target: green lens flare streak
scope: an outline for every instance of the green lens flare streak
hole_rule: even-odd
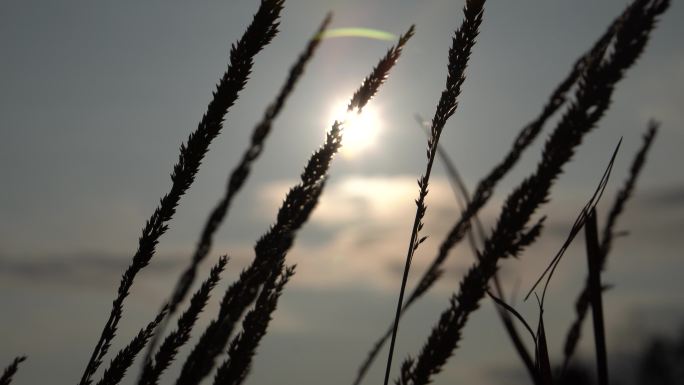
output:
[[[317,38],[322,39],[340,37],[360,37],[379,40],[392,41],[396,39],[395,35],[391,33],[379,30],[367,28],[339,28],[323,31]]]

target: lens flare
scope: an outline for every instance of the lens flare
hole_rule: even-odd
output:
[[[375,29],[351,27],[353,28],[344,28],[330,29],[323,32],[318,36],[321,39],[343,37],[357,37],[388,41],[392,41],[396,39],[396,35],[385,31]]]

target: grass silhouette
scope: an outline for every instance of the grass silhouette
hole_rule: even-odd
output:
[[[657,130],[657,123],[650,124],[623,189],[619,192],[600,235],[595,209],[615,158],[615,153],[594,196],[580,214],[559,254],[551,261],[546,286],[566,247],[582,229],[586,230],[588,277],[576,305],[577,318],[568,333],[561,370],[553,372],[543,321],[544,294],[540,300],[540,318],[536,332],[507,301],[496,276],[502,260],[518,256],[541,236],[545,217],[536,218],[539,209],[552,199],[552,188],[588,134],[597,127],[611,103],[613,91],[642,54],[659,18],[671,4],[666,0],[634,0],[609,26],[590,50],[581,56],[551,95],[538,116],[522,128],[510,151],[476,186],[471,196],[460,181],[455,181],[464,196],[464,209],[416,286],[404,300],[412,258],[425,238],[420,234],[427,211],[426,199],[433,166],[441,149],[439,141],[448,119],[456,112],[469,59],[484,18],[485,0],[466,0],[463,23],[456,29],[448,55],[446,82],[429,127],[425,171],[418,180],[417,207],[409,237],[398,302],[391,326],[374,345],[358,372],[354,384],[359,385],[387,338],[390,344],[384,383],[389,384],[395,343],[401,318],[410,306],[424,296],[443,275],[443,266],[451,250],[470,234],[472,248],[477,251],[477,259],[468,270],[417,355],[405,358],[395,378],[398,385],[426,385],[433,381],[457,349],[468,320],[488,294],[500,306],[499,317],[535,385],[562,383],[570,377],[570,361],[580,337],[581,326],[590,309],[593,315],[598,385],[608,385],[608,364],[603,317],[601,273],[615,237],[615,224],[631,194]],[[242,384],[252,370],[252,363],[286,286],[296,270],[286,259],[300,229],[306,224],[324,192],[331,162],[342,145],[346,120],[335,121],[327,133],[324,143],[308,158],[297,184],[290,188],[271,225],[254,245],[254,258],[221,296],[219,310],[202,332],[194,328],[229,261],[228,255],[221,256],[178,318],[175,329],[165,334],[167,325],[191,291],[200,265],[210,253],[215,233],[226,218],[233,199],[247,181],[252,167],[262,152],[272,127],[321,42],[332,17],[329,13],[317,29],[290,70],[283,86],[254,128],[250,142],[239,163],[229,175],[225,193],[209,215],[193,253],[167,301],[153,319],[112,358],[97,384],[119,384],[142,351],[147,348],[137,383],[148,385],[166,383],[161,377],[184,348],[190,349],[174,382],[179,385],[200,384],[213,374],[213,384]],[[171,175],[171,187],[145,225],[129,267],[124,272],[109,315],[80,380],[80,385],[91,384],[106,359],[124,313],[124,303],[139,272],[151,262],[161,238],[167,231],[182,197],[189,190],[213,140],[223,131],[224,119],[246,85],[257,56],[277,35],[285,0],[262,0],[243,36],[231,47],[229,63],[197,128],[187,137]],[[544,145],[536,169],[507,196],[493,229],[488,234],[476,220],[500,181],[539,135],[543,127],[562,109],[561,115]],[[415,31],[412,25],[377,63],[350,98],[346,113],[359,114],[385,83]],[[6,368],[0,380],[0,385],[10,384],[24,357],[18,357]],[[529,352],[515,326],[516,321],[522,321],[534,341],[534,352]],[[189,346],[191,334],[199,336],[193,346]],[[473,223],[482,244],[477,244]],[[449,162],[448,156],[440,155],[443,162]]]

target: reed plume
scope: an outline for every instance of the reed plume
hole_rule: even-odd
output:
[[[233,170],[228,181],[225,194],[214,208],[208,218],[203,230],[192,258],[191,265],[186,268],[176,285],[170,304],[170,316],[174,312],[176,307],[185,297],[194,280],[198,265],[210,252],[213,241],[213,236],[220,225],[225,219],[233,199],[247,180],[253,164],[262,152],[275,119],[279,114],[296,85],[303,74],[306,66],[313,56],[321,41],[320,37],[331,21],[332,15],[328,13],[316,32],[309,41],[306,47],[289,71],[288,77],[282,86],[276,98],[268,107],[264,113],[262,119],[254,128],[249,146],[243,154],[240,162]]]
[[[168,308],[163,308],[151,322],[135,336],[127,346],[120,350],[111,362],[109,367],[104,372],[102,378],[96,385],[116,385],[123,379],[128,369],[133,363],[137,355],[145,346],[153,334],[156,328],[166,314]]]
[[[445,89],[442,93],[433,118],[426,152],[427,164],[423,176],[418,180],[419,196],[415,203],[417,207],[408,247],[392,335],[385,376],[384,384],[388,385],[394,348],[405,289],[412,258],[416,250],[427,237],[420,237],[419,233],[423,226],[423,218],[427,209],[425,199],[428,193],[429,180],[437,149],[440,136],[447,121],[455,112],[458,104],[457,99],[461,92],[461,87],[465,79],[465,70],[482,20],[484,0],[468,0],[463,10],[465,20],[455,34],[449,54],[448,72]]]
[[[632,195],[638,178],[646,161],[646,157],[656,136],[660,123],[653,120],[648,123],[647,129],[643,136],[643,142],[641,148],[635,156],[633,160],[628,178],[626,179],[622,188],[617,194],[613,205],[608,215],[607,221],[602,233],[601,251],[602,256],[600,265],[602,270],[604,269],[607,256],[612,247],[612,241],[616,236],[615,229],[615,225],[619,216],[624,210],[626,203]]]
[[[237,99],[239,93],[244,87],[251,72],[254,56],[271,41],[278,31],[278,19],[285,0],[263,0],[251,23],[240,40],[231,48],[229,65],[219,82],[205,113],[195,131],[188,136],[187,144],[181,145],[179,158],[171,173],[172,185],[170,191],[161,200],[157,208],[143,229],[139,241],[138,249],[133,257],[132,262],[124,273],[111,312],[80,381],[80,385],[91,384],[91,378],[100,365],[115,335],[123,310],[123,302],[128,295],[136,274],[150,262],[160,238],[168,228],[168,223],[174,214],[180,199],[191,185],[210,144],[218,135],[222,129],[224,116]]]
[[[513,145],[502,161],[493,168],[477,185],[473,194],[463,210],[459,219],[452,227],[440,245],[437,254],[403,305],[401,312],[402,316],[410,306],[427,292],[442,275],[442,267],[450,252],[470,231],[472,221],[476,219],[479,212],[493,194],[495,188],[500,180],[510,171],[520,158],[522,154],[539,135],[547,121],[565,104],[568,99],[567,95],[578,80],[580,76],[593,57],[597,56],[597,52],[603,52],[613,38],[616,29],[625,17],[624,13],[617,17],[597,40],[591,48],[577,59],[568,74],[554,90],[538,116],[523,127],[514,141]],[[393,324],[390,324],[386,331],[375,343],[357,372],[353,385],[359,385],[382,347],[393,332]],[[527,366],[531,367],[531,360],[526,358],[523,352],[523,345],[518,341],[514,341]],[[515,333],[509,321],[504,319],[507,329],[512,338],[516,338],[510,333]],[[485,233],[480,229],[480,235]]]
[[[440,246],[437,255],[426,272],[421,278],[415,289],[407,300],[406,307],[420,297],[433,286],[442,274],[441,268],[449,253],[463,238],[470,228],[470,223],[482,207],[487,203],[499,181],[510,171],[520,158],[525,149],[536,139],[546,123],[567,101],[567,94],[577,82],[580,76],[592,59],[605,50],[613,37],[616,29],[626,14],[622,13],[611,24],[590,49],[577,59],[566,78],[560,83],[554,91],[538,116],[522,128],[515,140],[511,149],[500,163],[492,169],[488,175],[479,182],[471,200]]]
[[[7,366],[4,370],[2,375],[0,378],[0,385],[9,385],[11,382],[18,369],[19,364],[26,360],[26,356],[19,356],[14,359],[11,364]]]
[[[574,100],[568,107],[556,128],[546,143],[536,172],[522,182],[507,198],[493,232],[486,242],[479,260],[473,265],[461,282],[459,291],[452,296],[449,306],[443,313],[416,359],[409,357],[403,364],[398,384],[416,385],[429,383],[433,375],[438,374],[460,340],[461,332],[470,314],[479,307],[479,302],[486,292],[489,280],[497,272],[499,259],[517,255],[517,245],[529,232],[526,227],[532,216],[541,205],[549,200],[550,188],[562,171],[563,166],[572,158],[575,148],[580,145],[584,135],[593,129],[609,106],[614,86],[624,75],[625,70],[632,66],[643,50],[658,16],[667,9],[669,1],[634,1],[625,18],[616,30],[612,50],[607,54],[601,49],[586,67],[579,80]]]
[[[257,242],[254,248],[255,256],[253,261],[240,275],[237,281],[228,288],[221,302],[218,315],[207,327],[184,364],[177,385],[197,384],[213,369],[217,356],[223,352],[237,323],[245,311],[257,297],[269,278],[280,274],[286,255],[293,243],[297,232],[306,221],[316,205],[324,187],[328,170],[334,155],[341,146],[342,132],[342,123],[337,120],[327,134],[325,144],[311,156],[300,178],[300,183],[291,188],[278,212],[275,224]],[[369,76],[365,79],[350,101],[349,110],[361,110],[376,93],[387,77],[390,70],[398,59],[404,46],[413,34],[415,28],[411,27],[378,63]]]
[[[276,222],[267,233],[258,240],[255,246],[255,257],[251,265],[242,271],[237,281],[228,288],[221,302],[218,315],[207,327],[185,362],[177,382],[178,385],[197,384],[213,369],[217,356],[222,353],[236,324],[246,309],[255,299],[266,278],[270,275],[273,266],[281,264],[293,242],[297,231],[305,223],[316,204],[325,182],[325,176],[332,156],[340,146],[341,134],[339,124],[336,124],[328,134],[325,145],[312,156],[302,176],[302,182],[291,189],[278,213]]]
[[[242,331],[234,338],[228,351],[228,357],[217,370],[214,381],[214,385],[237,385],[243,383],[249,372],[252,361],[259,343],[265,334],[273,313],[276,309],[278,300],[285,285],[294,273],[294,267],[284,268],[279,266],[270,275],[261,291],[253,309],[246,315],[242,323]]]
[[[451,189],[458,203],[461,210],[463,210],[470,205],[472,200],[470,191],[460,174],[454,162],[449,155],[446,149],[439,143],[436,149],[437,156],[444,167]],[[471,226],[475,225],[473,229],[467,232],[469,245],[474,255],[478,255],[478,241],[483,242],[485,237],[485,230],[477,215],[473,215]],[[420,115],[416,114],[415,117],[418,124],[423,128],[428,140],[430,136],[430,122],[425,122]]]
[[[227,256],[222,256],[211,270],[209,276],[191,298],[189,306],[183,314],[178,318],[176,330],[172,332],[165,338],[153,360],[148,358],[144,364],[138,383],[140,385],[157,385],[161,376],[175,358],[180,347],[186,344],[190,337],[190,334],[197,320],[200,313],[204,310],[211,292],[220,279],[220,275],[223,271],[227,263]]]
[[[328,13],[317,30],[311,38],[304,50],[298,57],[295,63],[291,66],[286,80],[275,99],[266,109],[261,120],[253,129],[250,144],[243,154],[239,164],[232,171],[226,186],[226,191],[208,216],[189,265],[180,276],[173,291],[169,304],[169,314],[161,324],[158,331],[153,338],[148,348],[146,362],[150,359],[153,352],[170,316],[174,314],[178,306],[185,298],[195,280],[196,272],[199,265],[206,257],[210,253],[215,233],[226,218],[232,202],[234,198],[248,179],[253,165],[263,151],[265,143],[275,121],[305,70],[316,51],[321,41],[320,37],[332,20],[332,14]]]

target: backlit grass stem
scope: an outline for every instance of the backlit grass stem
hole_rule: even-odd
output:
[[[427,148],[427,165],[423,175],[418,181],[419,195],[416,201],[417,208],[410,237],[393,328],[385,374],[384,385],[388,385],[393,355],[407,280],[413,255],[419,246],[426,238],[419,235],[423,225],[423,218],[427,209],[425,199],[428,193],[429,180],[442,131],[447,121],[455,112],[458,104],[457,99],[461,92],[462,85],[465,80],[465,70],[481,24],[483,12],[484,0],[468,0],[464,8],[464,21],[455,34],[449,54],[448,72],[445,89],[442,93],[432,122]]]
[[[670,4],[666,1],[644,1],[635,1],[624,21],[617,30],[612,50],[604,57],[603,52],[598,52],[582,74],[575,95],[575,99],[568,107],[553,133],[546,142],[537,170],[508,196],[493,232],[486,243],[480,258],[469,270],[461,282],[459,290],[453,295],[449,306],[442,314],[416,359],[410,357],[404,362],[397,384],[402,385],[425,385],[438,373],[456,348],[469,315],[479,307],[479,302],[486,293],[489,281],[497,271],[499,259],[518,254],[520,242],[531,231],[526,228],[532,216],[541,205],[548,201],[551,187],[562,171],[563,166],[571,159],[576,147],[580,145],[583,137],[595,127],[609,105],[615,84],[623,78],[625,70],[633,65],[644,49],[657,18]]]
[[[214,367],[217,358],[224,350],[236,325],[246,310],[264,289],[264,285],[276,276],[281,274],[286,256],[294,241],[298,230],[302,227],[315,207],[322,192],[333,156],[341,146],[343,123],[336,121],[328,133],[324,145],[311,156],[300,177],[300,183],[291,188],[278,212],[275,224],[257,242],[254,248],[255,256],[252,262],[226,291],[220,305],[218,316],[211,321],[192,350],[183,366],[176,385],[186,385],[197,384],[208,375]],[[377,92],[401,54],[403,47],[415,32],[412,26],[378,63],[353,96],[348,107],[350,111],[360,111]],[[248,333],[250,325],[243,325],[243,332]],[[251,346],[255,349],[257,344],[252,342]],[[264,320],[263,314],[257,319]]]
[[[138,249],[133,257],[132,262],[124,273],[108,319],[81,378],[80,385],[91,384],[91,378],[100,365],[116,333],[123,310],[123,303],[128,294],[137,273],[149,263],[154,253],[160,237],[164,234],[181,198],[192,184],[210,144],[221,132],[225,115],[238,98],[238,94],[244,87],[251,72],[254,56],[266,46],[278,32],[278,19],[285,0],[263,0],[251,23],[240,40],[231,48],[229,65],[219,82],[205,113],[195,131],[190,134],[186,144],[181,145],[179,158],[171,175],[172,184],[171,189],[161,200],[157,208],[143,229],[139,241]]]

